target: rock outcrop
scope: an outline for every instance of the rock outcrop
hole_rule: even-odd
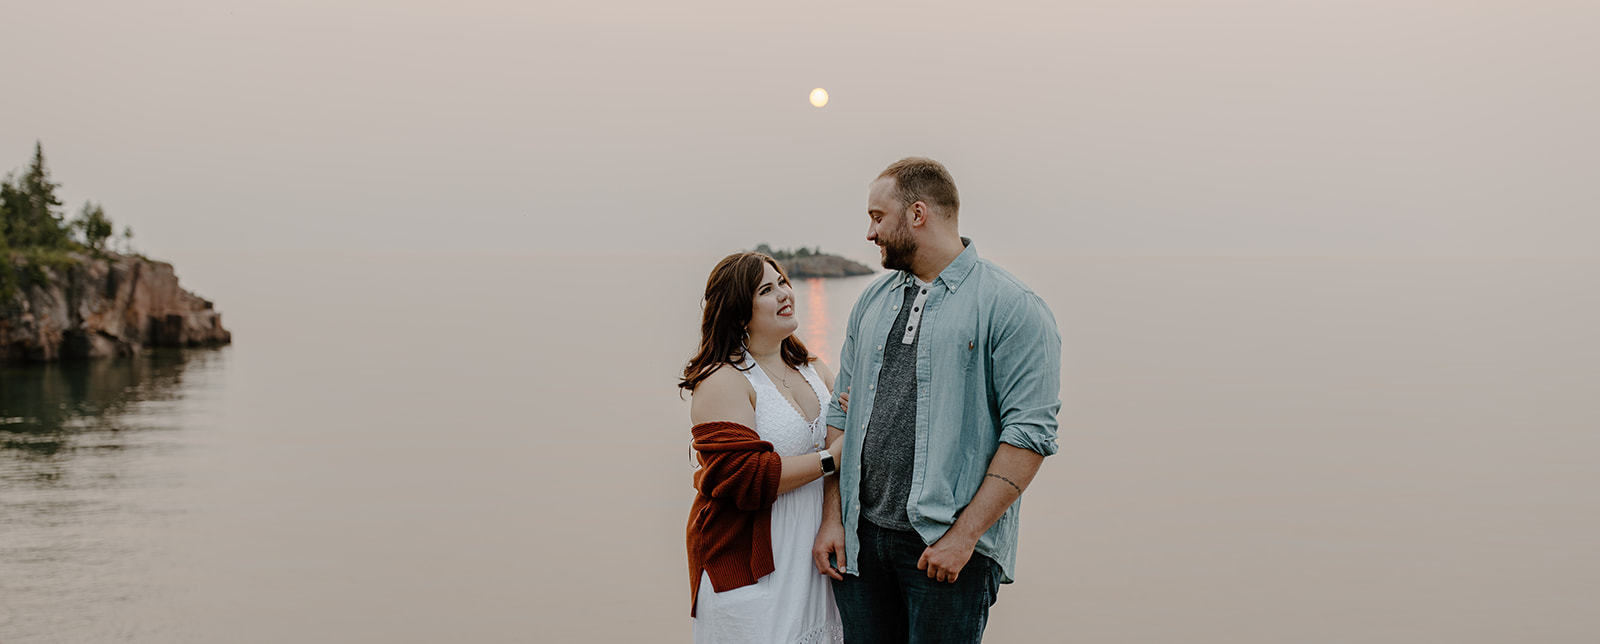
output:
[[[15,276],[9,293],[0,292],[0,362],[33,362],[132,355],[144,347],[190,347],[226,344],[232,341],[212,303],[180,288],[172,264],[106,252],[103,257],[72,255],[68,261],[47,266],[31,265],[20,255],[0,259],[0,270],[9,270]]]
[[[796,256],[778,259],[792,278],[819,277],[841,277],[873,274],[873,269],[860,263],[834,255],[818,254],[804,256]]]

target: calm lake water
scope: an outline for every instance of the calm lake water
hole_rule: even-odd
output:
[[[459,257],[173,257],[186,286],[215,301],[239,343],[219,350],[157,352],[118,362],[0,369],[0,643],[115,642],[167,643],[688,641],[684,528],[690,498],[687,403],[677,397],[674,377],[696,342],[699,292],[716,257]],[[1121,260],[997,257],[1053,306],[1066,342],[1061,445],[1026,496],[1017,583],[1003,588],[988,631],[990,642],[1416,643],[1593,642],[1600,623],[1600,315],[1600,261]],[[803,337],[833,365],[851,304],[869,278],[798,282]]]

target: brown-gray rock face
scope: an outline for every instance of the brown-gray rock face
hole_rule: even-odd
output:
[[[189,347],[231,343],[231,334],[221,325],[221,316],[213,307],[213,303],[182,289],[171,264],[107,252],[103,258],[75,254],[75,261],[54,266],[29,266],[19,254],[0,269],[13,271],[17,288],[0,302],[0,362],[45,361],[130,355],[146,346]]]
[[[810,277],[840,277],[872,274],[874,271],[869,267],[854,261],[837,256],[824,254],[783,258],[778,260],[785,268],[791,277],[799,278]]]

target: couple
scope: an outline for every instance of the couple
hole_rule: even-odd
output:
[[[679,386],[692,392],[693,445],[699,462],[687,536],[695,642],[979,642],[999,585],[1013,579],[1021,496],[1045,457],[1056,452],[1061,346],[1054,318],[1044,302],[1015,277],[977,256],[975,246],[957,233],[958,192],[946,168],[931,159],[908,158],[888,166],[870,187],[868,239],[881,248],[883,266],[893,271],[868,285],[850,315],[837,378],[797,339],[794,294],[780,265],[765,255],[743,252],[721,260],[707,282],[700,345]]]

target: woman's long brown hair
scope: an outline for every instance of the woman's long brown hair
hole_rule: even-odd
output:
[[[708,277],[704,298],[700,343],[697,353],[687,363],[679,387],[692,392],[696,386],[723,364],[730,364],[742,371],[754,368],[754,364],[744,365],[746,327],[752,318],[754,297],[764,275],[764,265],[772,265],[786,281],[787,274],[778,262],[766,254],[751,252],[732,254],[719,262]],[[801,341],[792,334],[782,341],[780,352],[783,362],[797,368],[815,359]]]

